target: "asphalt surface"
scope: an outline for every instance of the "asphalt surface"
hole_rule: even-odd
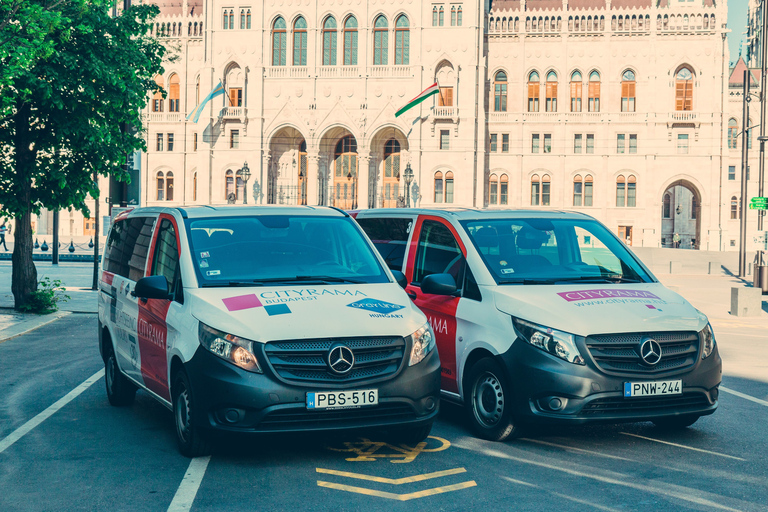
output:
[[[72,314],[0,345],[0,511],[97,510],[155,511],[162,510],[470,510],[728,510],[765,511],[768,500],[768,381],[744,376],[761,373],[726,368],[719,410],[683,431],[668,433],[646,423],[538,430],[527,438],[501,444],[472,438],[459,408],[445,405],[425,447],[390,445],[384,437],[371,438],[312,436],[227,439],[220,441],[212,457],[190,460],[177,453],[171,412],[140,391],[134,404],[125,408],[110,407],[106,399],[97,342],[95,314]],[[717,336],[722,351],[747,355],[738,365],[761,364],[768,338],[764,324],[730,326],[734,333]]]

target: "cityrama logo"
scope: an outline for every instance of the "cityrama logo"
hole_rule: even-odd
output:
[[[346,306],[364,310],[378,314],[375,316],[386,316],[392,318],[388,315],[405,308],[403,306],[383,301],[369,298],[351,303]]]

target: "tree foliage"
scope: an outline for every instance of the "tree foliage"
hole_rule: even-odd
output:
[[[42,46],[50,48],[30,66],[17,68],[9,87],[15,92],[9,114],[0,118],[0,213],[16,218],[16,238],[12,287],[18,308],[37,286],[31,256],[31,213],[39,213],[41,208],[54,209],[73,207],[89,215],[85,202],[87,196],[98,197],[98,186],[93,180],[94,173],[128,179],[123,167],[128,153],[146,149],[143,137],[141,110],[146,106],[148,94],[159,89],[153,77],[162,71],[164,48],[157,39],[149,35],[150,22],[160,12],[155,5],[135,5],[115,17],[110,14],[111,4],[103,0],[71,0],[59,5],[61,18],[68,21],[53,28],[43,39]],[[17,278],[17,263],[24,267]]]

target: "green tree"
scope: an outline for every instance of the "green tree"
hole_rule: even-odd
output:
[[[136,5],[115,16],[110,15],[111,4],[104,0],[82,0],[61,5],[61,16],[70,21],[46,34],[44,43],[52,46],[51,54],[38,59],[29,69],[21,69],[12,79],[11,88],[25,93],[15,95],[10,114],[0,121],[0,213],[15,217],[15,241],[12,259],[12,290],[17,310],[25,304],[37,287],[37,274],[32,258],[31,215],[39,213],[41,208],[54,209],[73,207],[89,215],[85,202],[88,195],[97,198],[99,191],[93,179],[94,173],[124,180],[128,177],[123,167],[128,153],[146,149],[143,137],[141,110],[146,106],[148,94],[159,90],[153,77],[162,71],[163,45],[149,34],[151,20],[160,12],[155,5]]]

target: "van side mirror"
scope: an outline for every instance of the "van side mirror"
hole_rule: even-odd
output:
[[[405,289],[407,286],[407,281],[406,277],[401,271],[397,270],[391,270],[391,272],[397,283],[399,284],[401,288]]]
[[[423,293],[427,294],[451,296],[455,294],[457,290],[457,285],[452,275],[445,273],[440,274],[432,274],[422,279],[421,284],[421,289]]]
[[[169,284],[165,276],[159,275],[161,276],[150,276],[139,279],[136,284],[132,293],[133,296],[143,299],[159,299],[168,300],[172,299],[172,295],[169,291]]]

